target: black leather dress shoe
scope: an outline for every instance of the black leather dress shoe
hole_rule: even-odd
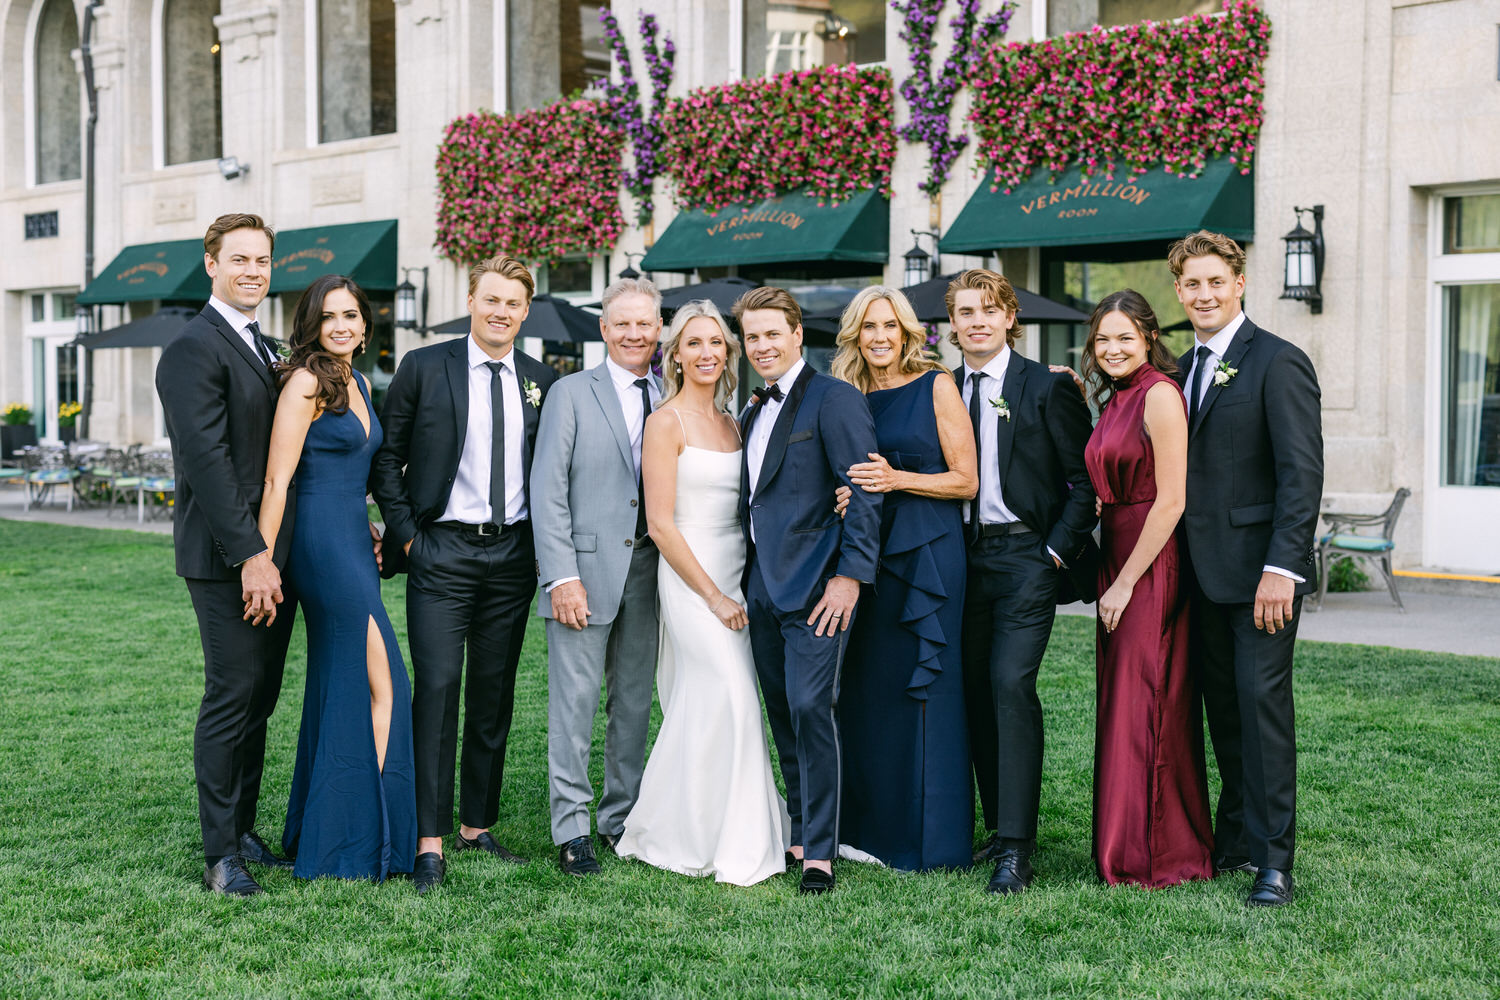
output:
[[[599,831],[597,838],[601,846],[611,854],[618,855],[618,844],[622,834],[607,834]]]
[[[424,852],[416,856],[411,877],[419,895],[425,895],[444,882],[446,871],[446,864],[444,856],[436,852]]]
[[[206,890],[230,897],[247,897],[262,894],[264,890],[245,868],[244,863],[239,855],[229,855],[222,858],[212,866],[206,866],[203,878],[203,885]]]
[[[802,860],[789,850],[784,853],[785,865],[785,869],[788,873],[800,870]]]
[[[972,859],[974,864],[983,864],[996,860],[1003,849],[1001,843],[1001,839],[999,833],[991,833],[986,841],[973,852]]]
[[[591,840],[587,835],[570,841],[561,846],[559,853],[559,865],[564,873],[580,877],[598,874],[602,871],[601,867],[595,857]]]
[[[295,865],[292,860],[283,859],[275,855],[259,835],[252,831],[241,835],[238,843],[239,855],[245,862],[273,868],[290,869]]]
[[[1031,884],[1034,874],[1030,859],[1030,852],[1016,848],[1001,849],[996,856],[996,866],[987,886],[987,892],[999,894],[1011,894],[1021,892]]]
[[[803,894],[820,894],[830,892],[835,888],[835,879],[833,874],[820,869],[804,866],[799,886],[799,892]]]
[[[1260,868],[1257,873],[1255,880],[1245,903],[1250,906],[1283,906],[1292,902],[1293,894],[1293,881],[1289,872],[1266,868]]]
[[[455,834],[455,853],[470,850],[479,850],[496,857],[503,861],[514,864],[523,865],[527,863],[527,859],[513,853],[497,842],[488,831],[483,831],[471,840],[466,838],[460,833]]]
[[[1258,869],[1248,858],[1236,856],[1214,856],[1211,861],[1216,875],[1234,873],[1248,873],[1252,875],[1257,873]]]

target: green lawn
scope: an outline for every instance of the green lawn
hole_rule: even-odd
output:
[[[558,872],[548,834],[545,786],[545,659],[538,626],[523,657],[498,838],[534,861],[523,869],[459,855],[442,890],[420,901],[409,884],[299,883],[283,872],[266,874],[267,896],[241,902],[203,893],[190,738],[201,686],[201,655],[186,590],[172,574],[168,538],[0,521],[0,997],[471,996],[1481,997],[1500,992],[1500,661],[1304,643],[1298,661],[1301,808],[1297,903],[1277,912],[1244,908],[1246,875],[1155,892],[1100,886],[1089,864],[1093,683],[1092,629],[1082,619],[1060,619],[1041,679],[1049,740],[1037,885],[1019,898],[985,895],[985,873],[909,876],[841,862],[838,891],[824,898],[800,898],[789,876],[749,889],[722,886],[604,857],[604,876],[580,882]],[[280,710],[273,719],[261,832],[278,840],[290,775],[304,668],[300,625]],[[400,585],[385,592],[398,633],[405,635]]]

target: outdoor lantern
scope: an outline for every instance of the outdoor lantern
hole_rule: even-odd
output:
[[[824,15],[819,26],[819,36],[824,42],[842,41],[857,33],[856,27],[852,21],[833,13],[829,13]]]
[[[1314,315],[1322,312],[1321,280],[1324,260],[1324,241],[1322,229],[1324,206],[1320,204],[1309,208],[1293,207],[1298,219],[1295,228],[1283,237],[1286,244],[1285,252],[1284,291],[1280,298],[1306,302]],[[1302,226],[1301,219],[1303,212],[1311,212],[1314,219],[1314,231],[1310,232]]]
[[[929,254],[922,250],[918,241],[914,239],[914,246],[902,256],[905,262],[905,286],[918,284],[928,279],[931,258]]]
[[[632,266],[633,258],[637,256],[643,256],[642,254],[631,252],[624,252],[623,255],[626,259],[626,265],[618,274],[618,278],[626,280],[635,280],[641,278],[641,273]]]
[[[426,315],[427,311],[427,280],[428,268],[424,266],[420,268],[402,268],[403,280],[395,288],[394,321],[396,328],[415,330],[424,335],[427,331]],[[420,312],[418,305],[418,289],[409,279],[411,271],[421,271],[423,278],[421,293]]]
[[[75,308],[75,331],[80,338],[93,333],[93,322],[92,309],[79,303]]]

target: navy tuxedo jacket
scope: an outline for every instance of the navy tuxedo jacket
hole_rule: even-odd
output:
[[[447,506],[467,433],[469,397],[468,335],[412,351],[405,355],[387,391],[382,418],[384,441],[372,464],[371,487],[386,523],[383,575],[388,576],[404,568],[403,548],[426,524],[440,517]],[[525,400],[526,382],[536,383],[543,399],[557,377],[553,369],[514,348],[512,354],[523,398],[521,409],[524,421],[523,464],[528,509],[530,505],[530,474],[540,409]]]
[[[1313,366],[1303,350],[1253,324],[1247,316],[1224,355],[1223,365],[1236,371],[1223,385],[1210,384],[1190,425],[1184,524],[1190,559],[1200,587],[1209,600],[1222,604],[1252,602],[1265,565],[1279,567],[1304,577],[1295,592],[1304,595],[1315,588],[1313,539],[1319,514],[1323,477],[1320,390]],[[1179,359],[1178,383],[1186,386],[1197,344]]]
[[[772,602],[784,612],[808,608],[833,575],[845,576],[867,584],[875,582],[880,546],[881,497],[853,486],[846,473],[852,464],[868,461],[868,453],[879,451],[873,421],[865,397],[851,385],[818,373],[808,364],[788,390],[770,437],[756,485],[749,482],[748,449],[742,464],[741,519],[748,552],[753,550]],[[842,520],[834,511],[835,490],[840,485],[852,486],[853,496]],[[743,436],[747,442],[760,408],[752,405],[743,422]]]

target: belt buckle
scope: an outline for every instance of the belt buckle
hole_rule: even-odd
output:
[[[498,536],[502,530],[502,526],[493,522],[487,522],[476,525],[476,534],[480,537],[489,537]]]

